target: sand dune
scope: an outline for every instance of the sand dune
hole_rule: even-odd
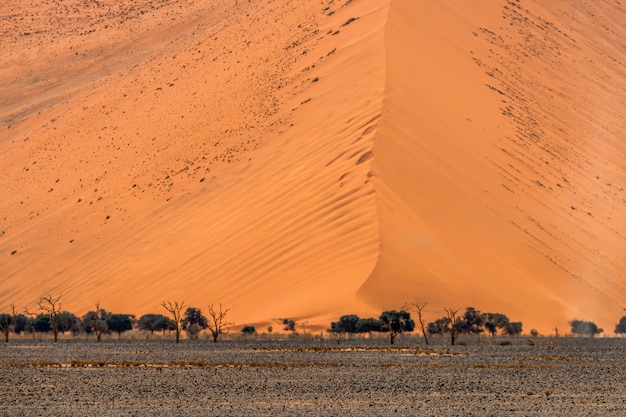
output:
[[[139,314],[159,311],[161,299],[181,299],[198,307],[217,301],[232,307],[232,319],[239,324],[267,325],[287,316],[324,328],[329,320],[346,313],[370,314],[416,300],[429,302],[428,320],[441,316],[441,305],[500,311],[546,333],[574,318],[592,319],[609,331],[622,314],[626,292],[626,199],[625,50],[626,9],[613,2],[580,3],[515,0],[462,5],[457,2],[371,1],[213,1],[66,1],[59,3],[30,0],[13,7],[0,6],[3,42],[0,46],[0,79],[5,80],[0,97],[0,305],[30,305],[45,293],[62,294],[66,309],[82,314],[99,302],[109,310]]]

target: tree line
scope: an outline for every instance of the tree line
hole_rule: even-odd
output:
[[[23,313],[17,313],[15,305],[10,305],[11,313],[0,313],[0,331],[5,335],[5,341],[9,342],[10,334],[20,334],[53,333],[55,343],[59,333],[94,335],[99,342],[103,335],[117,333],[119,338],[125,332],[135,329],[152,332],[174,332],[176,344],[180,339],[181,333],[185,331],[189,339],[197,339],[200,332],[207,329],[216,343],[219,336],[227,333],[234,324],[225,320],[229,310],[220,304],[208,305],[208,317],[199,309],[177,301],[163,301],[161,305],[169,314],[149,313],[137,318],[132,314],[122,314],[109,312],[96,304],[94,309],[79,317],[72,313],[62,309],[61,297],[46,296],[37,301],[39,311],[34,313],[25,308]],[[479,334],[518,336],[522,334],[522,322],[512,321],[504,314],[484,312],[468,306],[462,314],[456,309],[445,307],[443,316],[431,322],[424,322],[424,310],[427,304],[404,305],[399,310],[385,310],[376,318],[361,318],[354,314],[342,315],[337,322],[332,322],[327,330],[339,344],[348,335],[358,334],[387,333],[392,346],[399,334],[414,332],[418,326],[426,345],[432,335],[446,335],[450,337],[450,341],[453,346],[459,334]],[[592,337],[603,332],[595,323],[576,319],[569,322],[572,334]],[[296,334],[296,320],[282,319],[283,330]],[[615,334],[626,334],[626,315],[615,327]],[[240,332],[245,335],[256,334],[255,326],[245,325]],[[417,325],[409,310],[415,310]],[[307,321],[300,324],[305,334]],[[531,330],[531,335],[539,335],[535,330]],[[273,332],[270,325],[268,332]]]
[[[459,309],[443,307],[444,315],[436,320],[426,323],[424,321],[424,310],[427,304],[415,303],[411,306],[405,305],[399,310],[386,310],[377,318],[361,318],[353,314],[341,316],[338,321],[332,322],[328,332],[334,335],[339,344],[346,335],[372,332],[389,333],[390,344],[394,344],[394,340],[399,334],[412,332],[416,329],[416,325],[408,310],[412,307],[416,313],[418,322],[425,344],[429,345],[429,337],[435,335],[449,335],[451,344],[454,345],[459,334],[470,334],[479,335],[485,332],[491,336],[499,335],[506,336],[521,336],[523,327],[522,322],[510,320],[505,314],[499,313],[482,312],[472,307],[467,307],[461,315]],[[569,322],[571,335],[592,337],[603,332],[594,322],[575,319]],[[616,326],[614,330],[616,334],[626,334],[626,316],[624,316]],[[538,332],[533,329],[529,333],[534,336],[538,336]],[[555,328],[556,336],[559,337],[558,328]]]
[[[190,339],[197,339],[200,331],[207,329],[211,332],[214,342],[217,342],[219,335],[228,333],[228,328],[234,324],[226,321],[226,316],[229,311],[220,304],[216,305],[212,304],[208,306],[209,316],[205,316],[199,308],[186,306],[184,302],[172,301],[163,301],[162,305],[171,317],[156,313],[145,314],[137,319],[135,315],[114,313],[106,310],[97,303],[94,310],[89,311],[80,317],[68,311],[62,309],[61,297],[44,296],[37,302],[39,312],[32,312],[27,309],[18,314],[14,303],[10,305],[11,313],[0,313],[0,331],[5,335],[5,342],[9,342],[11,334],[16,334],[28,333],[34,335],[38,333],[52,333],[56,343],[59,334],[71,333],[74,335],[83,334],[95,336],[97,341],[101,341],[102,335],[117,333],[119,338],[125,332],[135,329],[153,332],[174,332],[176,343],[180,340],[181,331],[185,331]]]
[[[425,344],[429,343],[429,336],[436,335],[450,335],[451,342],[454,346],[458,334],[480,334],[486,332],[493,336],[499,332],[503,335],[517,336],[522,333],[522,322],[511,322],[506,315],[499,313],[483,313],[472,307],[467,307],[462,315],[458,315],[459,309],[444,308],[445,315],[440,318],[426,324],[423,317],[424,309],[427,305],[415,303],[413,306],[417,314],[417,318]],[[345,334],[380,332],[389,334],[390,344],[394,344],[395,338],[400,334],[415,331],[416,325],[411,316],[407,305],[399,310],[384,310],[378,318],[360,318],[356,315],[342,315],[337,322],[332,322],[328,332],[334,334],[339,344]]]

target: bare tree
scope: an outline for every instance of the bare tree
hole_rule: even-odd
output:
[[[10,304],[11,314],[5,314],[7,313],[0,314],[0,331],[4,332],[5,338],[5,342],[8,343],[9,341],[9,335],[13,330],[15,325],[16,319],[16,309],[15,304]]]
[[[186,306],[183,300],[179,303],[178,301],[170,302],[172,301],[163,301],[162,305],[172,316],[173,320],[175,324],[175,329],[176,343],[179,343],[182,326],[183,312]]]
[[[61,297],[60,295],[56,298],[51,295],[41,297],[37,303],[41,311],[49,315],[54,336],[54,342],[58,342],[58,331],[57,316],[60,311],[62,306],[60,301]]]
[[[230,309],[224,309],[221,303],[219,305],[219,310],[214,309],[214,304],[209,305],[209,313],[208,328],[211,332],[213,339],[214,343],[216,343],[219,335],[228,333],[228,327],[234,325],[234,323],[225,321],[225,317]]]
[[[37,316],[36,314],[29,311],[27,307],[25,307],[23,311],[23,314],[28,317],[28,330],[32,335],[33,340],[35,340],[35,333],[33,319]]]
[[[446,314],[446,317],[450,320],[451,334],[451,345],[455,345],[456,335],[456,326],[455,328],[456,320],[456,314],[458,313],[459,309],[453,309],[448,307],[444,307],[444,310]]]
[[[424,310],[427,305],[426,301],[422,304],[415,302],[413,305],[417,313],[418,322],[419,322],[422,333],[425,340],[425,344],[428,345],[429,343],[427,333],[424,322],[423,317]]]
[[[108,331],[108,326],[105,320],[107,314],[105,310],[100,308],[100,303],[98,302],[96,306],[95,314],[90,321],[90,325],[92,330],[97,338],[97,342],[101,341],[102,334]]]

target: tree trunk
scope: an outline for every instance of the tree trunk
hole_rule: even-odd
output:
[[[7,331],[9,330],[5,331],[5,342],[8,343],[9,341],[9,331]]]
[[[219,337],[219,332],[213,332],[213,342],[216,343],[217,343],[218,335]]]
[[[54,342],[57,342],[58,340],[58,328],[57,323],[56,316],[53,316],[51,319],[53,329],[54,337]]]

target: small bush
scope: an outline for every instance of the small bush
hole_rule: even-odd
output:
[[[241,329],[241,333],[245,335],[252,335],[256,333],[256,330],[254,326],[246,325]]]

